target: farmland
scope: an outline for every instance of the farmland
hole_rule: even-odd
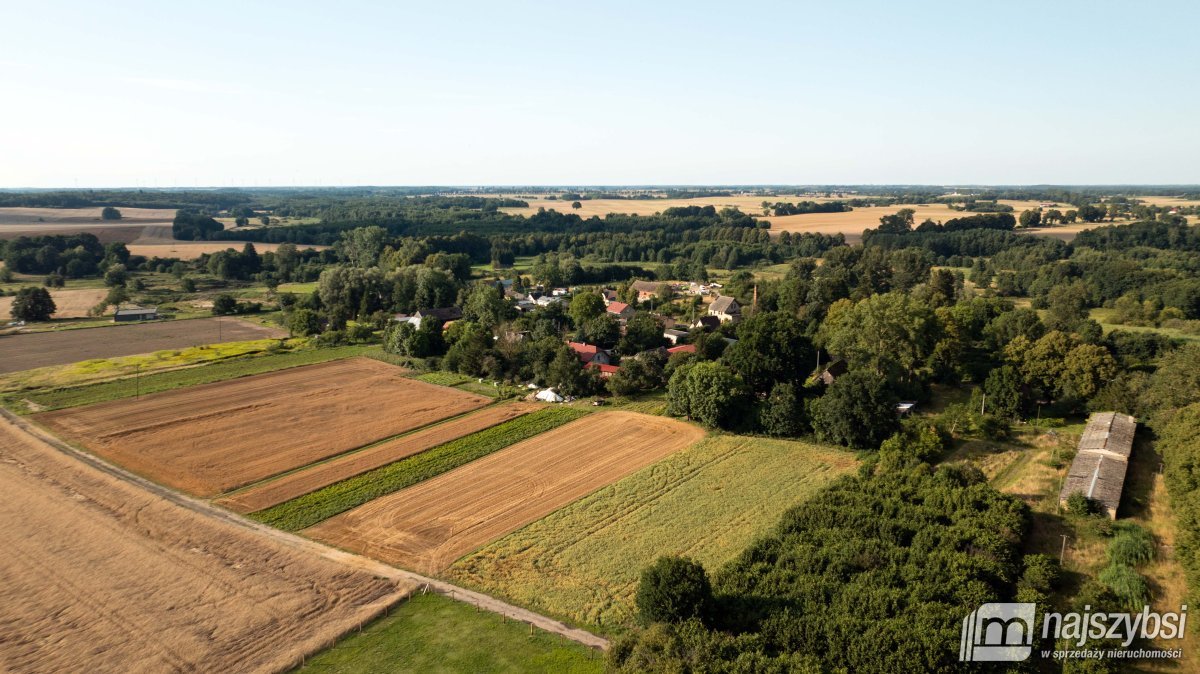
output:
[[[692,556],[711,570],[732,559],[752,541],[772,527],[783,511],[805,500],[831,480],[851,470],[856,463],[851,452],[800,442],[715,434],[680,453],[652,465],[491,544],[452,565],[445,575],[457,582],[508,598],[534,609],[607,630],[629,625],[634,613],[633,596],[640,571],[661,555],[675,554]]]
[[[211,496],[485,405],[489,399],[404,378],[402,369],[369,359],[358,358],[295,368],[243,378],[36,415],[35,419],[71,440],[138,473],[192,494]]]
[[[0,576],[5,579],[4,609],[0,614],[0,671],[275,671],[289,668],[342,633],[377,615],[408,588],[309,554],[238,525],[212,518],[66,455],[4,417],[0,419],[0,517],[4,524],[6,554],[0,557]]]
[[[603,671],[602,655],[588,652],[584,647],[540,631],[531,635],[523,623],[504,619],[492,613],[480,613],[470,606],[430,592],[425,595],[416,594],[385,618],[327,651],[311,659],[302,672],[348,674],[378,672],[384,662],[388,672],[417,674],[471,672],[475,674],[514,673],[579,674]]]
[[[82,288],[80,289],[57,289],[49,291],[56,307],[56,312],[52,315],[52,319],[75,318],[87,317],[89,310],[105,297],[107,291],[99,288]],[[14,297],[0,297],[0,322],[6,322],[10,314]]]
[[[384,466],[442,444],[532,412],[537,409],[536,405],[525,403],[510,403],[485,408],[474,413],[417,431],[334,459],[303,470],[291,473],[239,492],[221,500],[221,504],[243,513],[262,510],[377,468]]]
[[[154,322],[40,333],[11,335],[0,337],[0,374],[95,359],[102,359],[228,341],[242,341],[287,336],[284,331],[234,319],[204,319]]]
[[[703,436],[700,428],[669,419],[624,412],[597,413],[514,445],[452,471],[364,505],[305,530],[313,538],[422,572],[440,572],[461,556],[626,475],[680,450]]]
[[[331,485],[253,514],[255,518],[272,525],[293,531],[314,525],[333,516],[451,470],[518,442],[532,437],[578,418],[586,412],[570,408],[552,407],[537,412],[446,443],[399,461]]]

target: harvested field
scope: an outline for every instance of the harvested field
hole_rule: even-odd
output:
[[[95,359],[101,359],[222,342],[287,337],[285,331],[230,318],[211,319],[169,320],[105,327],[0,336],[0,374]]]
[[[237,241],[179,241],[173,242],[139,243],[135,241],[127,246],[131,254],[152,257],[172,258],[184,260],[190,260],[198,258],[203,254],[209,254],[229,249],[241,250],[245,243]],[[254,242],[254,246],[259,253],[274,252],[282,244]],[[329,246],[307,245],[302,245],[297,248],[322,250]]]
[[[714,434],[690,447],[571,504],[459,560],[444,574],[452,581],[502,597],[541,612],[609,631],[632,624],[635,613],[634,596],[641,571],[661,555],[687,555],[714,571],[741,554],[751,542],[773,530],[782,515],[858,465],[851,451],[799,441]]]
[[[84,289],[57,289],[49,291],[56,307],[56,311],[51,318],[57,319],[86,317],[89,310],[105,298],[108,289],[100,288],[88,288]],[[10,315],[14,298],[10,296],[0,298],[0,321],[6,321]]]
[[[133,400],[125,399],[39,414],[33,417],[54,431],[135,472],[181,490],[207,498],[487,404],[487,398],[403,378],[403,369],[370,359],[353,358],[158,393]]]
[[[0,578],[4,578],[4,601],[0,603],[0,671],[52,672],[283,671],[380,612],[407,588],[191,509],[69,456],[0,416],[0,522],[4,522],[5,554],[0,557]]]
[[[0,238],[14,238],[18,236],[65,235],[87,232],[94,234],[104,243],[115,242],[129,243],[141,236],[145,227],[153,225],[165,225],[169,228],[175,215],[175,209],[153,209],[121,208],[122,220],[106,221],[100,219],[101,207],[73,209],[9,207],[0,209]]]
[[[489,407],[461,418],[414,432],[399,438],[257,485],[220,500],[220,504],[242,513],[250,513],[270,507],[456,439],[537,410],[539,405],[518,402]]]
[[[697,427],[670,419],[617,411],[594,414],[516,444],[427,481],[370,502],[305,530],[312,538],[421,572],[436,573],[476,548],[540,518],[569,503],[669,455],[700,439],[705,433]]]

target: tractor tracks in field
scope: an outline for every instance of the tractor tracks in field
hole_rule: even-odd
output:
[[[560,621],[508,603],[494,597],[433,578],[394,567],[363,556],[344,551],[246,518],[201,499],[188,496],[134,474],[70,445],[32,423],[0,407],[0,423],[6,423],[105,474],[152,493],[160,498],[200,515],[248,529],[288,546],[380,577],[408,582],[421,592],[432,591],[515,621],[528,623],[544,631],[561,636],[591,648],[607,650],[610,644],[607,640],[588,631],[571,627]]]

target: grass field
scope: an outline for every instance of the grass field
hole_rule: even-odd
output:
[[[1089,317],[1098,322],[1106,334],[1114,330],[1121,330],[1131,332],[1151,332],[1161,334],[1168,337],[1185,341],[1200,341],[1200,334],[1186,332],[1177,328],[1149,326],[1128,325],[1110,322],[1115,313],[1115,309],[1105,308],[1094,308],[1089,310]]]
[[[562,617],[606,632],[619,631],[634,620],[633,595],[641,570],[660,555],[681,554],[696,558],[712,571],[741,552],[748,543],[774,526],[781,514],[856,465],[852,453],[802,442],[715,434],[685,450],[598,491],[458,561],[443,574],[451,580],[502,596],[538,611]]]
[[[90,383],[73,372],[74,366],[63,366],[8,375],[0,378],[0,391],[7,392],[5,403],[12,409],[23,412],[31,411],[26,401],[33,403],[37,411],[46,411],[119,399],[279,370],[367,354],[376,346],[353,346],[326,348],[308,348],[271,354],[265,350],[239,353],[246,343],[234,342],[212,347],[195,349],[192,359],[184,360],[184,354],[193,350],[184,350],[172,357],[180,368],[164,372],[152,372],[144,365],[141,370],[142,374],[134,379],[135,366],[140,359],[157,358],[159,353],[108,360],[112,367],[102,383]],[[202,367],[181,367],[192,365],[206,365]]]
[[[526,625],[489,612],[478,612],[471,606],[432,593],[424,595],[417,594],[397,608],[390,615],[311,659],[301,671],[317,674],[364,674],[377,672],[427,674],[470,672],[477,674],[533,673],[562,674],[598,673],[604,670],[602,656],[582,646],[541,631],[530,632]]]
[[[578,418],[587,412],[565,407],[544,409],[436,447],[416,455],[337,483],[256,513],[252,517],[268,524],[291,531],[303,529],[368,502],[448,471]]]

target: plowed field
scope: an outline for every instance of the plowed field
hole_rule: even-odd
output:
[[[462,555],[542,517],[575,500],[663,458],[700,439],[705,434],[697,427],[670,419],[627,412],[607,412],[592,415],[524,441],[432,479],[371,502],[303,531],[309,536],[349,550],[365,553],[378,559],[425,573],[439,572]]]
[[[44,413],[34,418],[56,432],[133,471],[173,487],[202,496],[212,496],[490,403],[488,398],[404,378],[401,369],[371,359],[354,358],[163,392],[136,399],[125,399]]]

